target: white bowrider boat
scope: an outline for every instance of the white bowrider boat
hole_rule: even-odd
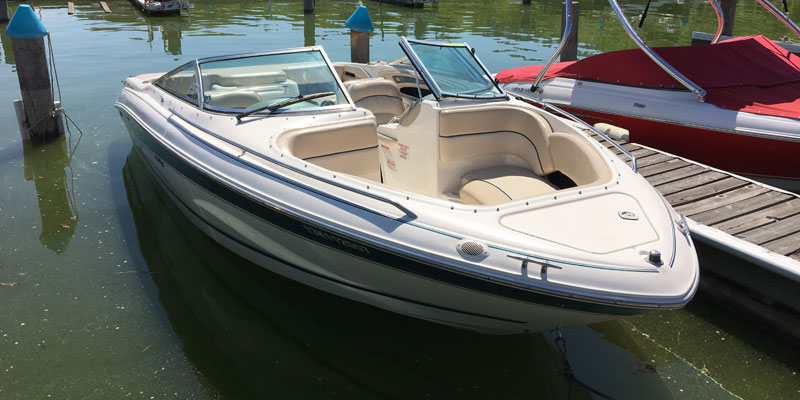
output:
[[[641,176],[632,168],[589,137],[585,126],[505,95],[468,46],[403,40],[400,44],[412,65],[332,65],[320,46],[195,60],[168,73],[128,77],[116,103],[138,151],[185,214],[211,237],[241,255],[280,274],[331,293],[399,313],[480,332],[519,333],[597,322],[654,309],[681,307],[691,299],[698,285],[698,262],[685,222]]]

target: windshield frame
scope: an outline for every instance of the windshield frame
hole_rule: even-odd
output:
[[[410,62],[431,90],[435,98],[440,101],[445,97],[449,97],[484,100],[499,99],[508,100],[509,98],[505,91],[499,86],[485,66],[475,54],[474,49],[465,43],[451,43],[436,41],[432,41],[411,39],[401,36],[400,46]],[[478,65],[494,87],[500,93],[488,95],[473,95],[443,91],[412,48],[410,44],[416,44],[439,47],[456,47],[465,48]]]
[[[212,62],[275,55],[288,54],[306,52],[319,52],[330,73],[331,73],[338,88],[346,100],[347,104],[341,104],[316,107],[306,107],[299,109],[280,109],[272,112],[262,111],[252,114],[262,116],[273,114],[279,114],[288,113],[297,114],[320,113],[351,111],[355,111],[357,108],[349,93],[345,88],[332,63],[321,46],[311,46],[307,47],[302,47],[259,52],[234,54],[230,55],[199,58],[195,60],[197,78],[199,89],[199,107],[202,111],[229,114],[239,114],[244,110],[240,109],[229,109],[206,104],[202,100],[204,97],[202,82],[202,64]]]

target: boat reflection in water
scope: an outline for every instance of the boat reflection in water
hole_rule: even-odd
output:
[[[183,341],[185,353],[212,397],[259,398],[270,395],[280,398],[351,398],[374,397],[398,398],[447,397],[517,398],[536,393],[541,398],[565,398],[569,385],[561,376],[562,360],[543,334],[503,336],[480,335],[403,316],[331,295],[281,277],[230,252],[195,227],[177,207],[134,148],[127,159],[123,171],[126,191],[135,222],[140,249],[158,289],[160,301],[176,333]]]
[[[41,244],[47,248],[59,254],[65,251],[73,236],[78,220],[78,211],[75,204],[74,195],[73,175],[70,166],[70,159],[65,137],[62,136],[46,144],[34,145],[27,141],[23,141],[24,167],[25,180],[34,182],[41,218],[41,232],[39,238]]]

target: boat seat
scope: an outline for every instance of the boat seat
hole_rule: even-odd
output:
[[[207,97],[206,104],[222,108],[231,109],[243,109],[253,105],[262,101],[262,99],[256,92],[241,90],[236,90],[234,91],[222,91],[209,93]]]
[[[379,165],[378,146],[375,123],[370,119],[362,119],[357,121],[347,122],[341,122],[288,132],[278,138],[278,145],[296,157],[330,170],[379,181]]]
[[[471,172],[461,177],[461,188],[458,195],[463,203],[474,205],[492,205],[506,203],[511,201],[534,197],[544,194],[555,192],[557,188],[531,171],[520,167],[504,166],[496,166]]]
[[[381,78],[370,78],[368,79],[357,79],[345,81],[344,85],[356,105],[359,107],[365,108],[372,112],[376,119],[377,125],[381,125],[389,122],[392,118],[401,114],[405,111],[405,108],[400,91],[394,82]]]
[[[253,86],[280,83],[287,81],[287,74],[280,71],[261,71],[251,72],[247,71],[246,67],[241,68],[230,68],[226,69],[221,74],[220,72],[207,74],[203,74],[203,83],[205,88],[212,87],[216,85],[231,87]]]
[[[550,152],[549,136],[553,132],[548,122],[537,113],[517,107],[499,106],[488,106],[483,108],[461,107],[441,110],[439,124],[439,159],[443,162],[470,162],[476,158],[497,155],[512,155],[520,158],[526,162],[531,170],[541,177],[556,171]]]

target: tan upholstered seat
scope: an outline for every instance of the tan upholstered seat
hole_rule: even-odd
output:
[[[379,180],[378,144],[375,123],[370,119],[365,118],[355,121],[342,122],[300,129],[283,134],[278,139],[278,145],[296,157],[310,162],[324,168],[374,180]]]
[[[209,95],[207,102],[208,105],[229,109],[242,109],[248,107],[261,101],[261,97],[256,93],[251,91],[226,91],[214,92]]]
[[[345,87],[356,105],[370,110],[376,116],[376,123],[379,125],[387,123],[393,117],[401,114],[406,110],[399,90],[394,82],[381,78],[372,78],[370,79],[363,79],[351,80],[344,82]]]
[[[463,176],[461,180],[462,184],[459,194],[460,198],[465,204],[484,205],[500,204],[553,192],[557,190],[554,186],[531,171],[520,167],[502,166],[497,166],[471,172]]]

